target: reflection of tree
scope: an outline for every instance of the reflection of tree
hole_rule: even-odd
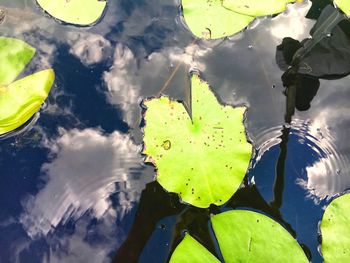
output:
[[[276,57],[276,61],[280,68],[285,71],[282,77],[283,84],[286,88],[286,102],[285,125],[282,131],[280,147],[280,152],[276,167],[276,176],[274,188],[274,200],[272,203],[276,208],[280,208],[282,204],[285,170],[285,164],[287,156],[287,148],[289,137],[291,121],[296,109],[300,111],[305,111],[310,108],[311,102],[316,95],[320,85],[319,79],[335,79],[343,77],[350,74],[350,23],[342,12],[328,4],[321,12],[315,25],[310,32],[312,38],[304,40],[300,42],[291,38],[287,38],[283,39],[282,44],[277,47]],[[316,15],[315,10],[311,10],[310,15]],[[322,1],[323,6],[326,1]]]

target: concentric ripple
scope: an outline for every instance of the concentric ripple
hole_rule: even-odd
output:
[[[328,199],[335,195],[340,193],[350,187],[350,177],[348,177],[349,170],[347,167],[348,157],[339,151],[331,128],[327,127],[317,127],[313,121],[309,120],[301,120],[295,119],[289,127],[277,126],[259,130],[259,141],[254,144],[258,145],[256,157],[254,163],[258,163],[264,154],[272,148],[282,142],[281,136],[284,129],[289,129],[289,141],[293,141],[305,148],[305,152],[311,152],[313,163],[307,164],[305,168],[306,174],[306,179],[301,175],[296,179],[296,183],[308,191],[307,196],[312,199],[317,203],[324,199]],[[292,151],[287,153],[289,156],[293,155]]]

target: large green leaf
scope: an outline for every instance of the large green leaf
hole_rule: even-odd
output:
[[[47,96],[50,90],[54,80],[54,74],[53,70],[45,70],[14,82],[13,82],[32,58],[36,52],[35,48],[20,40],[11,38],[0,37],[0,135],[11,131],[19,127],[29,120],[40,108]]]
[[[322,252],[324,259],[325,263],[329,263],[350,262],[350,194],[346,194],[333,200],[330,205],[326,209],[321,223],[322,245]]]
[[[213,229],[219,244],[219,247],[226,263],[235,263],[237,262],[246,263],[250,262],[255,263],[279,263],[283,262],[294,263],[303,263],[309,262],[302,249],[294,238],[279,224],[270,218],[257,212],[242,210],[235,210],[216,215],[211,218]],[[194,239],[188,235],[186,235],[174,252],[171,257],[170,263],[197,262],[219,262],[216,258]],[[190,260],[195,257],[195,261]],[[341,263],[346,261],[337,261]]]
[[[295,2],[295,0],[223,0],[223,6],[235,12],[246,15],[253,16],[262,16],[275,14],[285,11],[287,3]]]
[[[33,47],[22,41],[17,39],[11,38],[0,37],[0,86],[7,85],[14,81],[21,72],[33,57],[36,51]]]
[[[185,21],[189,28],[195,36],[200,37],[216,39],[232,35],[240,31],[245,28],[248,24],[254,20],[254,17],[240,14],[231,11],[227,9],[222,6],[222,0],[182,0],[183,13]]]
[[[178,193],[183,201],[198,207],[207,207],[211,204],[222,205],[230,198],[240,185],[245,175],[251,157],[252,147],[247,141],[243,121],[245,107],[234,107],[221,105],[207,84],[194,75],[192,79],[192,122],[183,104],[163,96],[143,102],[147,108],[145,115],[144,141],[145,145],[144,152],[148,157],[145,161],[154,163],[158,171],[157,181],[168,191]]]
[[[270,218],[262,214],[255,212],[243,210],[234,210],[213,216],[211,220],[221,251],[226,263],[234,262],[275,263],[285,262],[292,263],[298,263],[309,262],[302,249],[294,238],[279,224]]]
[[[350,1],[348,0],[334,0],[334,2],[337,6],[338,7],[348,16],[350,16]]]
[[[103,1],[104,0],[37,0],[38,4],[48,13],[52,16],[64,22],[72,24],[81,25],[90,25],[96,22],[102,15],[107,4],[107,0]]]
[[[50,69],[49,70],[45,70],[21,79],[7,86],[0,86],[0,134],[3,134],[13,130],[19,127],[29,120],[40,108],[42,104],[48,95],[54,80],[54,71]]]
[[[220,261],[214,256],[204,247],[201,244],[188,234],[187,233],[185,237],[177,247],[173,253],[170,260],[170,263],[220,263]]]

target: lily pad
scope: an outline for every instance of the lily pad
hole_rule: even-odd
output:
[[[337,6],[339,8],[348,16],[350,16],[350,1],[348,0],[334,0],[334,2]]]
[[[14,81],[33,57],[36,51],[35,49],[26,43],[24,41],[12,38],[0,37],[0,86],[7,85]]]
[[[204,208],[212,204],[221,205],[227,201],[239,187],[246,173],[249,164],[253,146],[247,142],[243,120],[246,108],[221,105],[206,82],[201,81],[198,76],[192,75],[192,121],[183,104],[164,96],[148,100],[143,103],[147,108],[144,116],[146,123],[144,130],[144,152],[147,156],[146,162],[151,162],[157,167],[157,180],[168,191],[178,193],[182,200],[195,206]]]
[[[324,259],[325,263],[350,262],[350,194],[346,194],[333,200],[330,205],[326,209],[321,223],[322,245],[322,252]]]
[[[54,80],[54,70],[48,69],[34,74],[19,80],[5,87],[0,87],[0,134],[3,134],[13,130],[19,127],[29,120],[39,109],[48,95]]]
[[[244,29],[248,24],[254,20],[254,17],[240,14],[229,10],[222,6],[222,0],[182,0],[183,13],[185,21],[187,25],[194,35],[200,38],[207,38],[216,39],[232,35]]]
[[[219,244],[221,251],[226,263],[235,262],[243,262],[266,263],[264,262],[277,263],[281,262],[298,263],[309,262],[304,252],[295,239],[281,225],[270,218],[262,214],[256,212],[244,210],[235,210],[216,215],[211,219],[215,234]]]
[[[278,263],[282,262],[299,263],[309,262],[304,252],[295,239],[278,223],[266,216],[256,212],[241,210],[234,210],[213,216],[211,220],[215,235],[218,241],[221,252],[226,263],[243,262],[266,263],[264,262]],[[203,252],[204,247],[192,238],[188,239],[188,234],[175,250],[169,262],[174,263],[191,262],[183,260],[187,258],[191,259],[192,257],[197,260],[193,262],[219,262],[216,258],[212,258],[208,251]]]
[[[25,123],[37,112],[48,95],[55,77],[52,69],[42,71],[13,82],[18,76],[34,55],[36,50],[21,40],[10,38],[5,38],[1,37],[0,40],[0,110],[0,135],[11,131],[21,126]]]
[[[220,261],[214,256],[203,246],[196,240],[188,234],[186,234],[186,235],[179,245],[177,247],[173,253],[171,258],[169,262],[172,263],[220,263]]]
[[[102,15],[107,4],[107,0],[37,0],[37,2],[47,13],[61,21],[72,24],[85,26],[90,25],[96,22]]]
[[[295,0],[223,0],[223,6],[226,8],[238,13],[251,16],[263,16],[275,14],[283,12],[285,10],[288,3],[295,2]]]

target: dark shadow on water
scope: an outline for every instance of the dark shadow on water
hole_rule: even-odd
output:
[[[207,209],[200,209],[180,203],[178,196],[176,194],[168,193],[155,181],[147,185],[145,190],[142,192],[140,202],[133,225],[130,231],[127,239],[119,249],[114,257],[113,262],[139,262],[141,254],[148,240],[156,228],[158,222],[163,218],[173,215],[177,215],[177,219],[172,231],[172,238],[168,255],[168,260],[176,247],[181,241],[185,232],[188,232],[204,245],[210,252],[220,259],[222,258],[216,241],[208,224],[210,220],[210,215],[234,209],[247,209],[261,212],[268,215],[280,223],[295,237],[296,233],[288,223],[284,221],[280,212],[277,208],[267,203],[261,195],[255,185],[251,184],[245,179],[243,187],[239,189],[229,201],[221,208],[213,206]]]

